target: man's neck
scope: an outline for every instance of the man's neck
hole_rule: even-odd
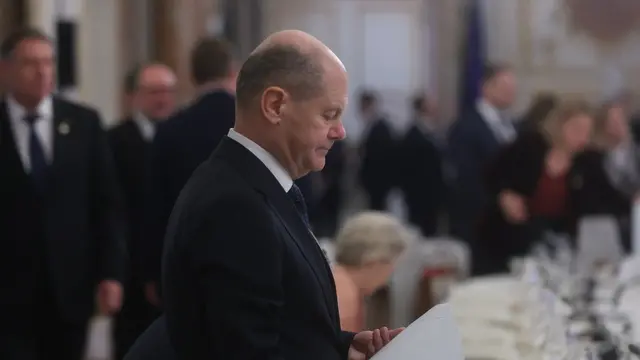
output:
[[[242,122],[236,121],[236,125],[234,127],[234,131],[244,136],[252,141],[273,156],[275,159],[289,175],[294,180],[307,174],[299,174],[295,169],[294,161],[291,160],[277,143],[278,142],[264,137],[264,131],[255,127],[247,126]]]
[[[232,81],[227,79],[223,79],[221,80],[211,81],[201,85],[197,87],[197,92],[202,95],[209,92],[218,91],[225,91],[231,94],[235,94],[235,87]]]
[[[35,111],[43,100],[43,98],[40,99],[27,96],[21,96],[20,94],[10,93],[9,92],[9,96],[18,104],[24,108],[27,112],[31,112]]]

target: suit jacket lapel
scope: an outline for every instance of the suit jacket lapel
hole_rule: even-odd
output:
[[[315,238],[298,213],[294,205],[275,178],[262,162],[241,145],[225,136],[213,156],[221,156],[228,161],[228,164],[241,173],[249,183],[266,197],[268,203],[272,208],[300,250],[305,259],[309,264],[322,290],[330,319],[334,322],[338,321],[337,300],[331,270],[325,259],[324,255]]]
[[[332,272],[315,237],[308,228],[289,199],[286,194],[279,196],[275,194],[265,194],[270,202],[273,209],[276,214],[280,219],[282,223],[296,243],[301,252],[309,264],[317,279],[320,284],[325,300],[327,306],[327,310],[332,320],[337,321],[337,301],[335,295],[335,286],[333,282]]]
[[[53,117],[53,125],[52,132],[53,140],[52,173],[54,184],[58,181],[62,181],[61,176],[66,173],[66,166],[72,158],[73,146],[73,139],[77,134],[74,133],[74,120],[68,112],[63,103],[54,98],[53,103],[54,112]]]
[[[0,103],[0,168],[4,169],[9,179],[20,180],[27,180],[27,174],[24,167],[14,135],[13,130],[11,126],[8,112],[6,102],[2,101]],[[6,174],[4,170],[2,174]]]

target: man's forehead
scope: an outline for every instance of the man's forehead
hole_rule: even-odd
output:
[[[24,52],[32,50],[37,50],[37,53],[40,54],[45,53],[49,55],[54,55],[54,48],[51,43],[45,40],[34,38],[28,38],[20,41],[15,47],[11,56],[30,55],[30,52],[26,53]]]
[[[144,69],[140,76],[140,83],[143,85],[162,84],[173,83],[177,81],[176,77],[173,72],[166,68],[157,66],[159,67],[150,68]]]

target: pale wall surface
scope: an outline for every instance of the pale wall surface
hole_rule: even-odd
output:
[[[616,46],[604,46],[581,34],[571,31],[568,25],[559,0],[484,0],[490,58],[494,60],[506,61],[514,65],[520,77],[521,92],[519,96],[518,109],[527,105],[530,95],[542,90],[554,90],[561,92],[582,94],[593,100],[602,99],[623,88],[637,89],[640,60],[640,42],[637,37]]]
[[[384,97],[385,107],[396,119],[399,128],[403,127],[408,119],[407,98],[416,90],[427,89],[439,99],[445,119],[454,116],[459,68],[461,20],[460,0],[263,0],[263,34],[290,27],[312,32],[328,43],[344,61],[352,77],[352,96],[362,87],[376,87]],[[545,90],[584,94],[593,99],[599,99],[624,86],[639,91],[640,67],[640,42],[636,37],[621,46],[604,48],[581,36],[568,33],[562,18],[555,9],[561,0],[483,0],[490,59],[510,62],[519,74],[521,88],[518,98],[517,111],[526,107],[532,94]],[[142,29],[148,21],[140,17],[139,29],[127,29],[136,38],[135,45],[122,45],[122,10],[119,1],[75,0],[82,8],[79,55],[80,67],[78,93],[79,99],[95,105],[101,111],[107,125],[119,116],[122,75],[126,67],[123,63],[143,59],[150,48],[140,43],[149,38],[149,31]],[[38,10],[32,13],[31,23],[51,30],[52,8],[44,7],[39,0],[29,0]],[[351,111],[346,120],[350,136],[356,140],[362,127]],[[380,70],[394,66],[399,69],[396,73]],[[188,45],[179,50],[187,54]],[[185,17],[177,21],[189,22]]]
[[[459,68],[460,38],[463,20],[460,0],[443,1],[433,0],[329,0],[318,2],[299,0],[265,0],[264,33],[285,28],[296,28],[308,31],[326,41],[344,61],[352,77],[352,91],[370,82],[365,75],[370,62],[398,67],[397,78],[388,72],[381,72],[375,76],[372,85],[377,86],[385,98],[386,108],[400,118],[399,123],[403,124],[406,111],[400,108],[407,103],[402,98],[419,83],[423,87],[427,87],[439,98],[444,118],[450,118],[455,112]],[[622,88],[640,90],[637,84],[640,77],[640,41],[637,37],[617,46],[604,47],[581,35],[568,32],[563,13],[557,9],[562,0],[481,0],[483,4],[489,60],[508,62],[513,65],[520,79],[520,91],[515,112],[519,112],[527,106],[532,95],[539,91],[552,90],[563,93],[580,94],[594,100],[603,98]],[[363,48],[363,33],[374,34],[382,40],[368,48],[372,53],[377,52],[378,59],[371,59]],[[384,11],[405,16],[404,23],[395,15],[378,18],[376,24],[363,25],[368,14]],[[414,38],[409,42],[416,48],[404,52],[397,50],[408,44],[400,35],[408,29]],[[414,80],[401,91],[388,90],[404,81],[409,76]],[[357,120],[348,117],[347,127],[358,131]],[[401,53],[414,59],[402,59]]]

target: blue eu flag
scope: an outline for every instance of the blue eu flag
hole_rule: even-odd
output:
[[[466,27],[462,42],[462,65],[460,95],[461,93],[460,104],[461,110],[468,109],[474,105],[480,93],[482,73],[486,55],[485,32],[482,15],[481,0],[467,0],[465,19]]]

